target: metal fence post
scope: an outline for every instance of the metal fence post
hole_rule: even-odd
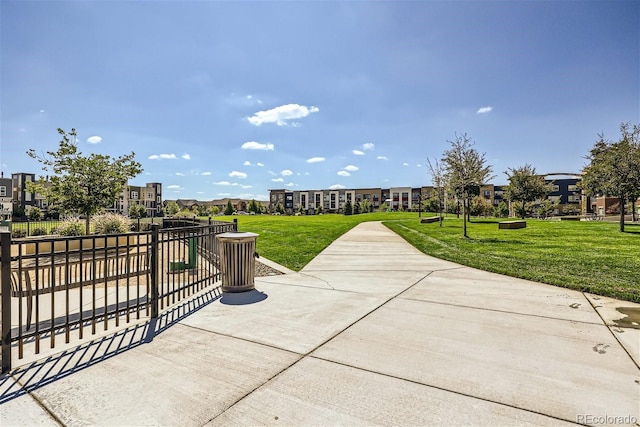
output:
[[[234,227],[235,231],[238,231],[238,219],[236,218],[233,219]]]
[[[151,234],[152,242],[151,240],[150,275],[151,284],[150,289],[151,294],[150,298],[151,308],[151,318],[157,318],[159,313],[158,273],[159,243],[159,224],[151,224]]]
[[[2,231],[0,234],[0,262],[1,270],[0,275],[1,283],[2,337],[2,366],[1,373],[7,373],[11,368],[11,282],[11,231]]]

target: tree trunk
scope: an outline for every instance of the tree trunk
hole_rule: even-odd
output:
[[[90,216],[87,214],[86,213],[85,220],[85,234],[88,235],[90,234]]]
[[[623,197],[619,197],[620,210],[619,231],[624,233],[625,229],[625,209],[626,199]]]
[[[525,209],[526,203],[524,200],[522,203],[522,219],[524,220],[526,216],[526,211]]]
[[[467,232],[467,221],[466,210],[467,212],[466,206],[466,202],[467,201],[463,200],[462,209],[463,207],[463,237],[466,238],[468,237]]]

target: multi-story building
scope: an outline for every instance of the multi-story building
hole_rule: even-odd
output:
[[[13,173],[11,178],[12,184],[12,193],[13,213],[22,211],[27,212],[33,206],[37,206],[36,198],[35,194],[27,190],[27,182],[34,182],[36,179],[35,174],[31,173]]]
[[[13,196],[12,191],[13,187],[11,178],[5,178],[3,172],[0,175],[0,220],[4,220],[11,219],[13,212]]]

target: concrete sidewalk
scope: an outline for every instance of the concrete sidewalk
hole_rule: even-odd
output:
[[[0,379],[0,425],[242,425],[487,425],[640,424],[640,306],[472,269],[423,255],[380,223],[363,223],[339,238],[300,272],[255,279],[257,290],[241,294],[207,293],[155,320],[92,341],[47,358],[27,364]]]

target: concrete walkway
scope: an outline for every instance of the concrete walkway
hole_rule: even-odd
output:
[[[255,425],[501,425],[636,424],[640,421],[640,330],[637,305],[476,270],[423,255],[380,223],[363,223],[339,238],[298,273],[256,279],[256,292],[221,295],[211,292],[153,321],[71,348],[60,354],[26,364],[0,379],[0,425],[168,425],[172,426]]]

